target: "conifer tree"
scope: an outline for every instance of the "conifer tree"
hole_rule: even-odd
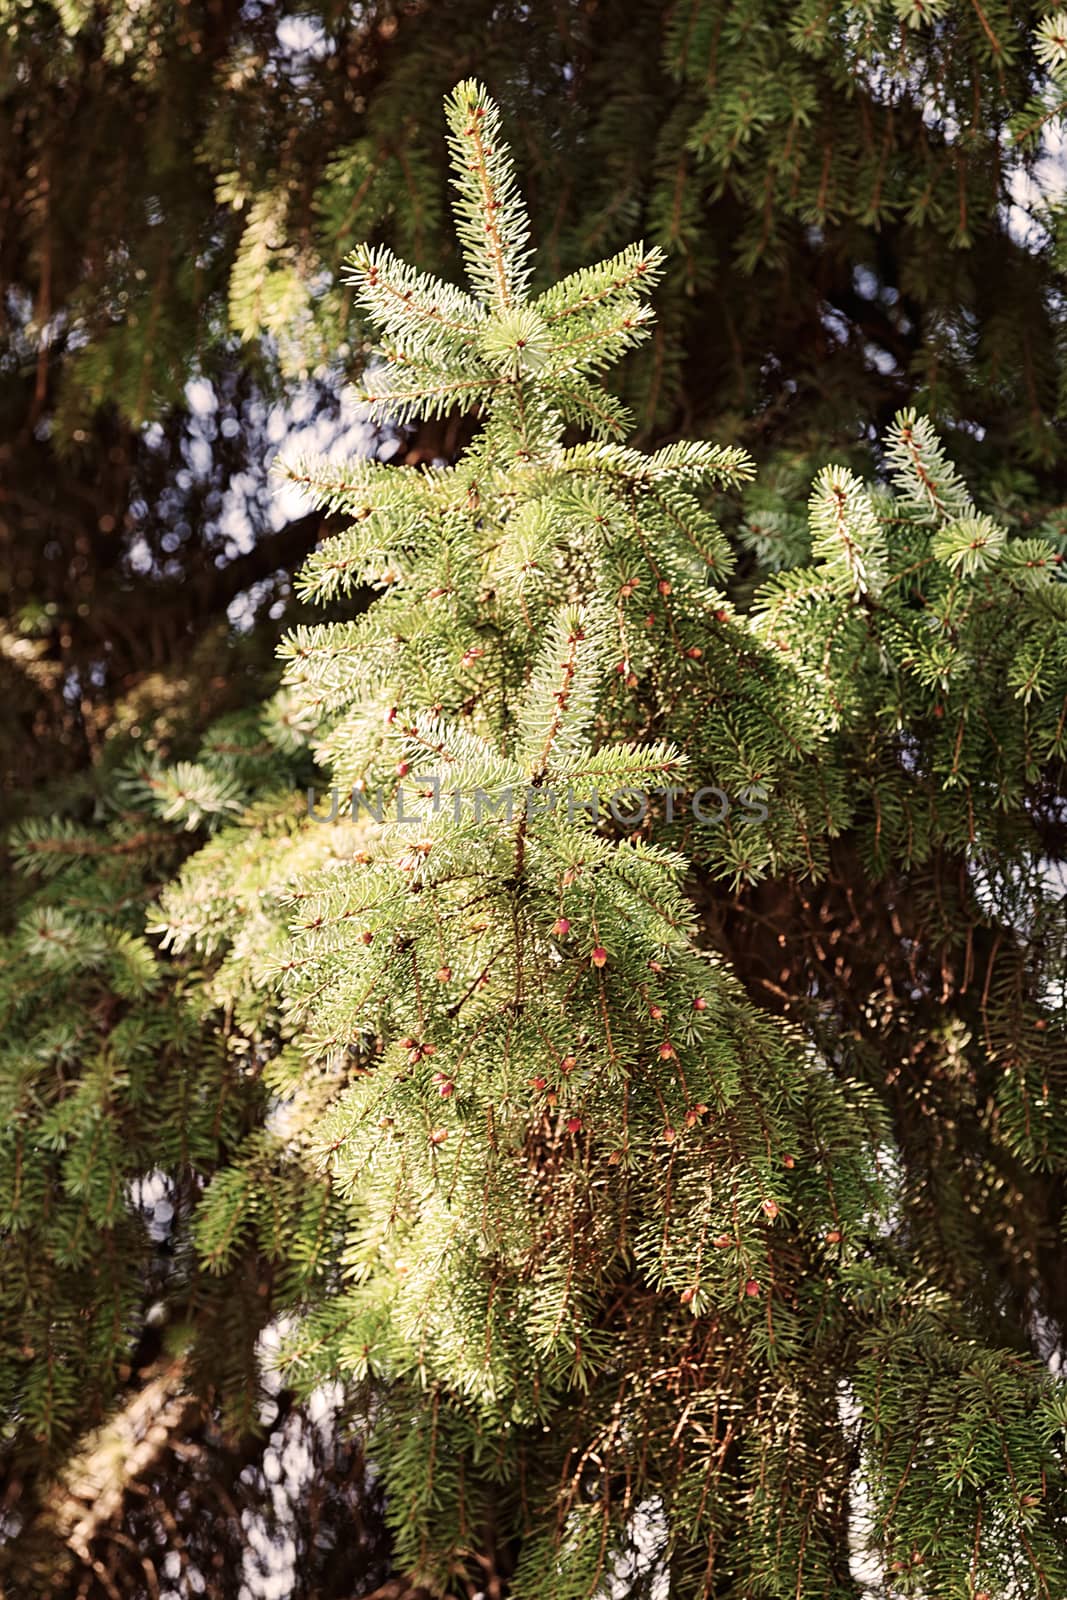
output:
[[[248,1237],[272,1232],[314,1275],[293,1277],[287,1371],[310,1389],[328,1374],[375,1386],[373,1452],[383,1471],[398,1564],[434,1593],[578,1599],[665,1574],[671,1596],[857,1596],[861,1552],[885,1595],[1052,1600],[1065,1589],[1064,1387],[1040,1359],[1061,1344],[1067,1306],[1059,1254],[1066,1147],[1061,806],[1067,702],[1062,528],[1016,532],[979,507],[925,418],[903,410],[888,432],[876,481],[828,466],[811,486],[806,534],[744,609],[731,598],[732,549],[711,508],[752,470],[740,449],[679,441],[647,454],[624,442],[632,420],[598,378],[648,332],[661,254],[638,245],[532,293],[530,230],[496,107],[481,84],[463,81],[445,105],[467,290],[440,282],[377,246],[356,251],[348,277],[384,342],[363,398],[373,414],[402,420],[472,410],[478,431],[453,466],[288,465],[316,504],[352,519],[303,568],[303,596],[336,607],[362,582],[381,591],[365,615],[292,630],[284,647],[288,715],[306,727],[345,811],[279,838],[257,812],[228,826],[164,894],[157,922],[172,952],[220,962],[217,993],[274,995],[288,1046],[273,1126],[294,1196],[330,1175],[328,1213],[281,1204],[259,1138],[208,1188],[195,1222],[203,1260],[224,1272]]]
[[[1064,1592],[1063,1392],[1041,1363],[1059,1353],[1065,1321],[1063,963],[1064,522],[1032,494],[998,431],[969,447],[988,493],[966,484],[925,418],[905,409],[884,436],[874,479],[785,457],[754,482],[743,450],[703,443],[630,446],[625,398],[644,404],[653,290],[676,349],[698,242],[652,230],[674,253],[624,245],[606,262],[543,289],[495,106],[481,87],[462,83],[448,104],[466,290],[427,277],[378,242],[355,253],[345,291],[385,343],[366,380],[373,415],[415,425],[465,411],[478,431],[452,468],[289,466],[318,506],[352,522],[307,562],[301,595],[335,620],[291,632],[283,696],[166,762],[146,747],[119,769],[107,746],[63,818],[22,825],[2,950],[0,1395],[8,1451],[43,1473],[119,1398],[144,1311],[158,1297],[189,1382],[216,1388],[234,1424],[256,1415],[254,1340],[270,1315],[289,1318],[288,1373],[305,1388],[341,1375],[374,1420],[400,1566],[417,1581],[457,1596],[494,1582],[516,1596],[596,1594],[617,1565],[633,1594],[665,1574],[672,1594],[856,1595],[861,1544],[886,1594],[1054,1597]],[[1055,14],[1003,69],[1020,95],[1041,61],[1051,75],[1025,113],[1032,133],[1054,120],[1065,49]],[[906,37],[933,40],[942,86],[991,41],[980,17],[947,10]],[[150,1175],[172,1204],[174,1263],[161,1272],[137,1203]],[[302,817],[309,744],[357,820]],[[779,36],[741,27],[733,64],[761,83],[782,68]],[[695,6],[685,38],[685,119],[701,113],[695,66],[719,15]],[[1029,359],[1006,319],[980,359],[1016,393]],[[1049,442],[1050,367],[1012,433],[1036,458]],[[762,171],[754,121],[730,179],[749,222]],[[7,659],[70,689],[16,631],[3,637]],[[151,920],[167,949],[145,939],[145,902],[209,835]],[[622,169],[606,168],[591,231],[615,213]],[[367,171],[336,166],[344,222]],[[812,177],[801,118],[787,193]],[[811,18],[808,35],[830,60],[839,22]],[[599,385],[618,356],[634,356],[621,396]],[[946,150],[919,142],[916,172],[945,168]],[[804,102],[800,70],[766,127]],[[429,144],[414,190],[433,193],[437,156]],[[862,48],[875,54],[895,26],[882,14]],[[961,241],[923,257],[933,282]],[[381,591],[366,617],[350,620],[363,584]],[[1017,19],[982,12],[995,41]],[[878,185],[847,139],[833,147]],[[420,261],[447,252],[411,233]]]
[[[668,252],[653,335],[608,378],[634,409],[644,444],[692,434],[745,444],[761,461],[778,446],[813,457],[812,470],[854,449],[864,471],[873,437],[907,403],[933,416],[976,488],[989,466],[1018,509],[1062,503],[1063,278],[1054,154],[1063,107],[1062,22],[1054,9],[962,0],[817,6],[761,0],[551,0],[449,0],[264,6],[159,0],[0,0],[0,476],[0,557],[5,567],[0,700],[11,739],[35,735],[38,770],[83,760],[129,675],[169,666],[253,583],[283,589],[315,533],[311,525],[276,530],[253,492],[247,510],[256,547],[237,560],[224,505],[232,485],[261,483],[264,396],[291,402],[295,383],[328,412],[342,380],[359,376],[373,329],[356,318],[338,268],[353,238],[366,237],[457,275],[436,107],[456,78],[477,70],[521,129],[526,192],[541,242],[542,285],[642,235]],[[421,460],[455,452],[445,424],[424,422],[406,444]],[[189,414],[189,379],[215,408]],[[133,611],[151,614],[151,628],[130,627]]]

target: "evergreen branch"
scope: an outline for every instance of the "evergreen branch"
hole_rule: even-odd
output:
[[[485,317],[484,308],[469,295],[402,262],[388,248],[362,245],[352,253],[347,262],[349,280],[359,285],[359,299],[373,321],[385,334],[418,342],[425,351],[429,342],[444,352],[459,356],[475,341]]]
[[[929,421],[918,417],[912,408],[898,413],[889,431],[886,442],[886,459],[893,471],[893,480],[905,503],[936,521],[969,516],[973,511],[970,496],[958,474],[948,461]]]
[[[519,709],[517,759],[537,783],[549,775],[554,758],[571,755],[583,747],[586,730],[593,713],[596,691],[604,671],[605,629],[603,622],[587,611],[569,607],[556,616],[537,659]]]
[[[589,383],[576,373],[568,373],[565,379],[557,376],[552,379],[551,394],[565,420],[578,426],[589,428],[597,437],[610,436],[624,437],[632,429],[633,421],[630,411],[600,386]]]
[[[530,271],[527,264],[529,225],[524,206],[517,192],[512,162],[501,131],[499,110],[480,83],[467,79],[457,85],[445,102],[454,184],[458,193],[455,209],[457,228],[471,285],[487,302],[504,311],[523,299]]]
[[[879,595],[885,583],[886,553],[880,524],[869,495],[852,473],[840,467],[826,467],[819,475],[813,488],[810,504],[810,518],[813,537],[812,552],[831,575],[838,576],[850,592],[859,597]]]
[[[357,397],[368,409],[371,419],[401,424],[417,418],[428,419],[444,415],[457,403],[467,410],[488,404],[508,380],[485,375],[469,376],[451,375],[424,362],[410,368],[396,367],[378,374],[374,390],[362,390]]]
[[[581,317],[620,297],[629,297],[635,287],[647,295],[663,275],[664,253],[657,248],[646,251],[642,243],[635,243],[596,266],[579,269],[544,292],[533,305],[550,327],[570,317]]]
[[[579,324],[567,328],[565,337],[546,340],[544,358],[550,370],[585,372],[599,372],[615,362],[624,352],[640,343],[647,335],[648,326],[655,317],[650,308],[635,301],[625,302],[617,308],[612,307],[599,314],[586,317]]]

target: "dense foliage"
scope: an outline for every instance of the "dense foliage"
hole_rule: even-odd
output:
[[[1063,288],[1056,157],[1062,47],[1046,6],[883,0],[873,6],[557,0],[533,6],[489,0],[266,6],[255,1],[5,0],[0,7],[0,548],[4,553],[3,727],[38,742],[41,774],[85,761],[127,676],[178,664],[234,598],[256,586],[265,611],[309,548],[314,527],[276,528],[257,491],[270,441],[269,400],[304,384],[321,412],[333,406],[340,377],[359,376],[369,333],[338,270],[354,238],[374,239],[456,275],[436,107],[457,78],[475,71],[490,84],[516,130],[544,285],[641,237],[667,252],[653,335],[618,374],[647,443],[680,433],[742,442],[763,460],[771,448],[847,452],[912,402],[949,431],[955,456],[1020,506],[1062,501]],[[427,423],[409,445],[419,460],[454,454],[454,433]],[[236,484],[255,539],[254,550],[233,539],[230,520]],[[210,413],[190,406],[188,380],[210,397]],[[130,594],[151,625],[130,629]],[[27,680],[25,638],[40,668]]]
[[[176,1345],[239,1405],[257,1333],[280,1314],[286,1379],[309,1395],[339,1377],[366,1402],[398,1564],[433,1593],[592,1596],[615,1574],[635,1594],[664,1574],[672,1595],[857,1595],[862,1556],[890,1594],[1053,1597],[1063,1590],[1065,1395],[1045,1364],[1064,1327],[1063,773],[1067,688],[1061,525],[1019,530],[979,506],[925,419],[905,409],[888,430],[877,480],[831,465],[815,477],[802,527],[781,479],[746,525],[749,559],[770,543],[776,573],[741,582],[714,509],[752,475],[744,450],[698,441],[643,452],[624,442],[633,421],[599,376],[650,331],[663,259],[640,244],[534,292],[529,229],[495,104],[478,83],[462,82],[447,103],[465,291],[406,266],[384,245],[358,249],[346,276],[384,342],[364,397],[372,413],[401,421],[475,409],[479,428],[451,466],[289,462],[286,473],[344,525],[303,566],[300,595],[335,618],[288,631],[284,686],[261,713],[216,725],[193,760],[104,763],[112,805],[91,828],[29,820],[13,843],[33,887],[5,952],[4,1222],[12,1241],[5,1387],[14,1440],[43,1457],[107,1400],[145,1284],[147,1246],[132,1208],[147,1170],[162,1177],[186,1221],[165,1304],[189,1308]],[[145,895],[203,828],[213,831],[146,918],[163,949],[145,943]],[[335,783],[345,809],[306,814],[310,752]]]
[[[1049,70],[1063,51],[1045,6],[880,3],[871,7],[699,0],[670,5],[445,3],[352,7],[331,3],[285,12],[257,5],[61,4],[11,0],[3,8],[3,67],[13,138],[3,181],[14,226],[6,230],[3,276],[13,287],[8,338],[32,362],[38,414],[47,405],[51,365],[63,366],[60,426],[68,432],[101,401],[136,419],[158,414],[232,334],[247,342],[269,336],[268,362],[297,377],[351,355],[350,294],[336,274],[352,238],[385,230],[402,253],[445,260],[451,249],[435,106],[459,73],[474,62],[517,118],[546,281],[643,235],[670,252],[656,332],[631,381],[644,427],[764,410],[763,428],[853,426],[856,415],[887,416],[917,385],[936,410],[987,423],[1022,456],[1054,459],[1063,352],[1049,269],[1054,240],[1036,225],[1032,178],[1063,96]],[[137,129],[137,159],[124,133]]]

